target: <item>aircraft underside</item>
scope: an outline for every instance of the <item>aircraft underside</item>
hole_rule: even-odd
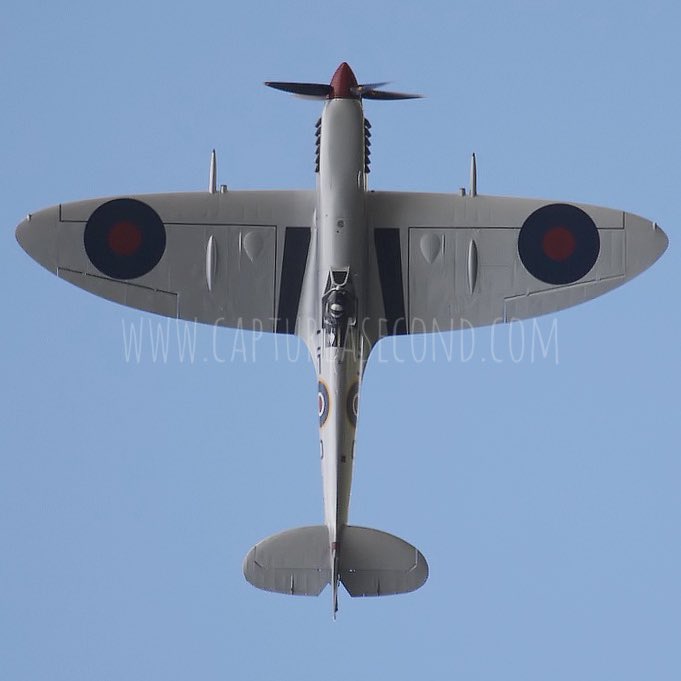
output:
[[[349,507],[362,377],[373,348],[385,336],[455,330],[547,314],[592,299],[626,282],[655,262],[667,248],[667,235],[653,222],[623,211],[581,204],[478,195],[474,171],[469,195],[368,191],[370,127],[364,115],[363,100],[405,100],[416,95],[383,91],[380,84],[359,85],[347,64],[340,64],[330,83],[268,83],[271,87],[325,102],[316,130],[316,189],[307,191],[217,191],[213,160],[209,191],[117,197],[62,204],[29,215],[17,228],[17,241],[37,262],[67,281],[106,299],[157,314],[229,327],[298,335],[305,341],[317,370],[319,433],[324,502],[324,523],[285,531],[262,540],[248,552],[243,565],[245,578],[259,589],[295,595],[317,595],[330,583],[335,615],[340,583],[351,596],[380,596],[417,590],[428,579],[428,562],[414,546],[385,532],[349,525]]]

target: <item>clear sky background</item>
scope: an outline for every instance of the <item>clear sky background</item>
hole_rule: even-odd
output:
[[[677,2],[201,2],[4,2],[0,11],[0,279],[4,310],[0,342],[0,677],[4,681],[443,678],[589,681],[681,678],[681,418],[680,413],[681,159],[681,11]],[[259,592],[243,580],[240,562],[253,543],[278,530],[322,521],[314,371],[299,343],[188,327],[196,337],[194,360],[180,354],[175,324],[100,300],[54,277],[27,257],[15,242],[14,228],[26,213],[56,203],[96,196],[205,188],[211,147],[218,149],[220,181],[234,188],[313,188],[314,126],[321,106],[265,89],[264,79],[327,81],[342,60],[350,62],[360,81],[395,80],[393,88],[425,93],[424,101],[365,104],[373,127],[372,188],[453,192],[467,183],[469,153],[479,153],[479,192],[594,203],[638,213],[658,222],[670,236],[670,250],[654,267],[621,289],[582,306],[515,328],[445,336],[446,347],[402,339],[368,363],[360,419],[350,521],[395,533],[420,547],[430,563],[431,579],[414,594],[380,599],[341,599],[339,619],[333,624],[328,590],[315,600]],[[555,324],[557,343],[547,357],[531,352],[533,334],[548,337]],[[142,351],[126,358],[124,331],[142,324]],[[153,353],[148,330],[170,330],[167,359]]]

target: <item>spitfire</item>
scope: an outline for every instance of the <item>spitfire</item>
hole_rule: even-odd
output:
[[[342,63],[329,84],[270,82],[271,87],[323,102],[323,112],[315,127],[316,189],[304,191],[217,191],[217,163],[212,156],[208,191],[97,199],[62,204],[31,214],[17,227],[17,241],[31,257],[64,280],[109,300],[162,315],[228,327],[299,335],[306,342],[317,373],[317,400],[324,507],[324,524],[287,530],[258,542],[247,554],[242,568],[247,581],[261,589],[295,595],[317,595],[330,584],[334,615],[341,583],[351,596],[379,596],[409,592],[423,585],[429,573],[425,558],[414,546],[386,532],[349,525],[349,506],[363,371],[375,345],[386,336],[467,328],[546,314],[592,299],[624,283],[653,264],[667,248],[667,236],[654,222],[623,211],[580,204],[478,195],[475,160],[471,171],[471,191],[451,194],[372,191],[368,189],[370,125],[364,114],[364,100],[401,100],[418,96],[381,90],[384,83],[359,84],[348,64]]]

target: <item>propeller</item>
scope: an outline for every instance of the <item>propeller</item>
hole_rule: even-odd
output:
[[[384,82],[368,83],[360,84],[353,88],[351,88],[356,94],[360,95],[364,91],[380,88],[384,86],[389,84],[389,80]]]
[[[330,84],[290,82],[278,82],[268,81],[264,85],[280,90],[294,94],[301,97],[313,99],[331,99],[340,98],[378,100],[388,101],[421,98],[422,95],[380,90],[389,82],[382,82],[358,84],[354,74],[345,61],[338,68],[334,74]]]
[[[401,100],[421,98],[424,96],[423,95],[397,92],[385,91],[371,88],[371,89],[363,90],[359,95],[362,99],[390,101],[391,100]]]

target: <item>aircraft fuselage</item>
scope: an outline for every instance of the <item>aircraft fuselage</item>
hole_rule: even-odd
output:
[[[307,276],[315,276],[319,317],[314,339],[308,339],[308,344],[316,349],[316,364],[319,380],[320,447],[323,482],[325,523],[329,529],[330,539],[334,551],[342,528],[347,523],[353,461],[359,384],[369,348],[358,320],[363,319],[362,308],[365,300],[367,236],[365,201],[366,188],[364,151],[365,147],[363,110],[360,100],[336,98],[326,103],[321,119],[320,158],[317,186],[316,228],[317,244],[316,272],[309,272]]]

